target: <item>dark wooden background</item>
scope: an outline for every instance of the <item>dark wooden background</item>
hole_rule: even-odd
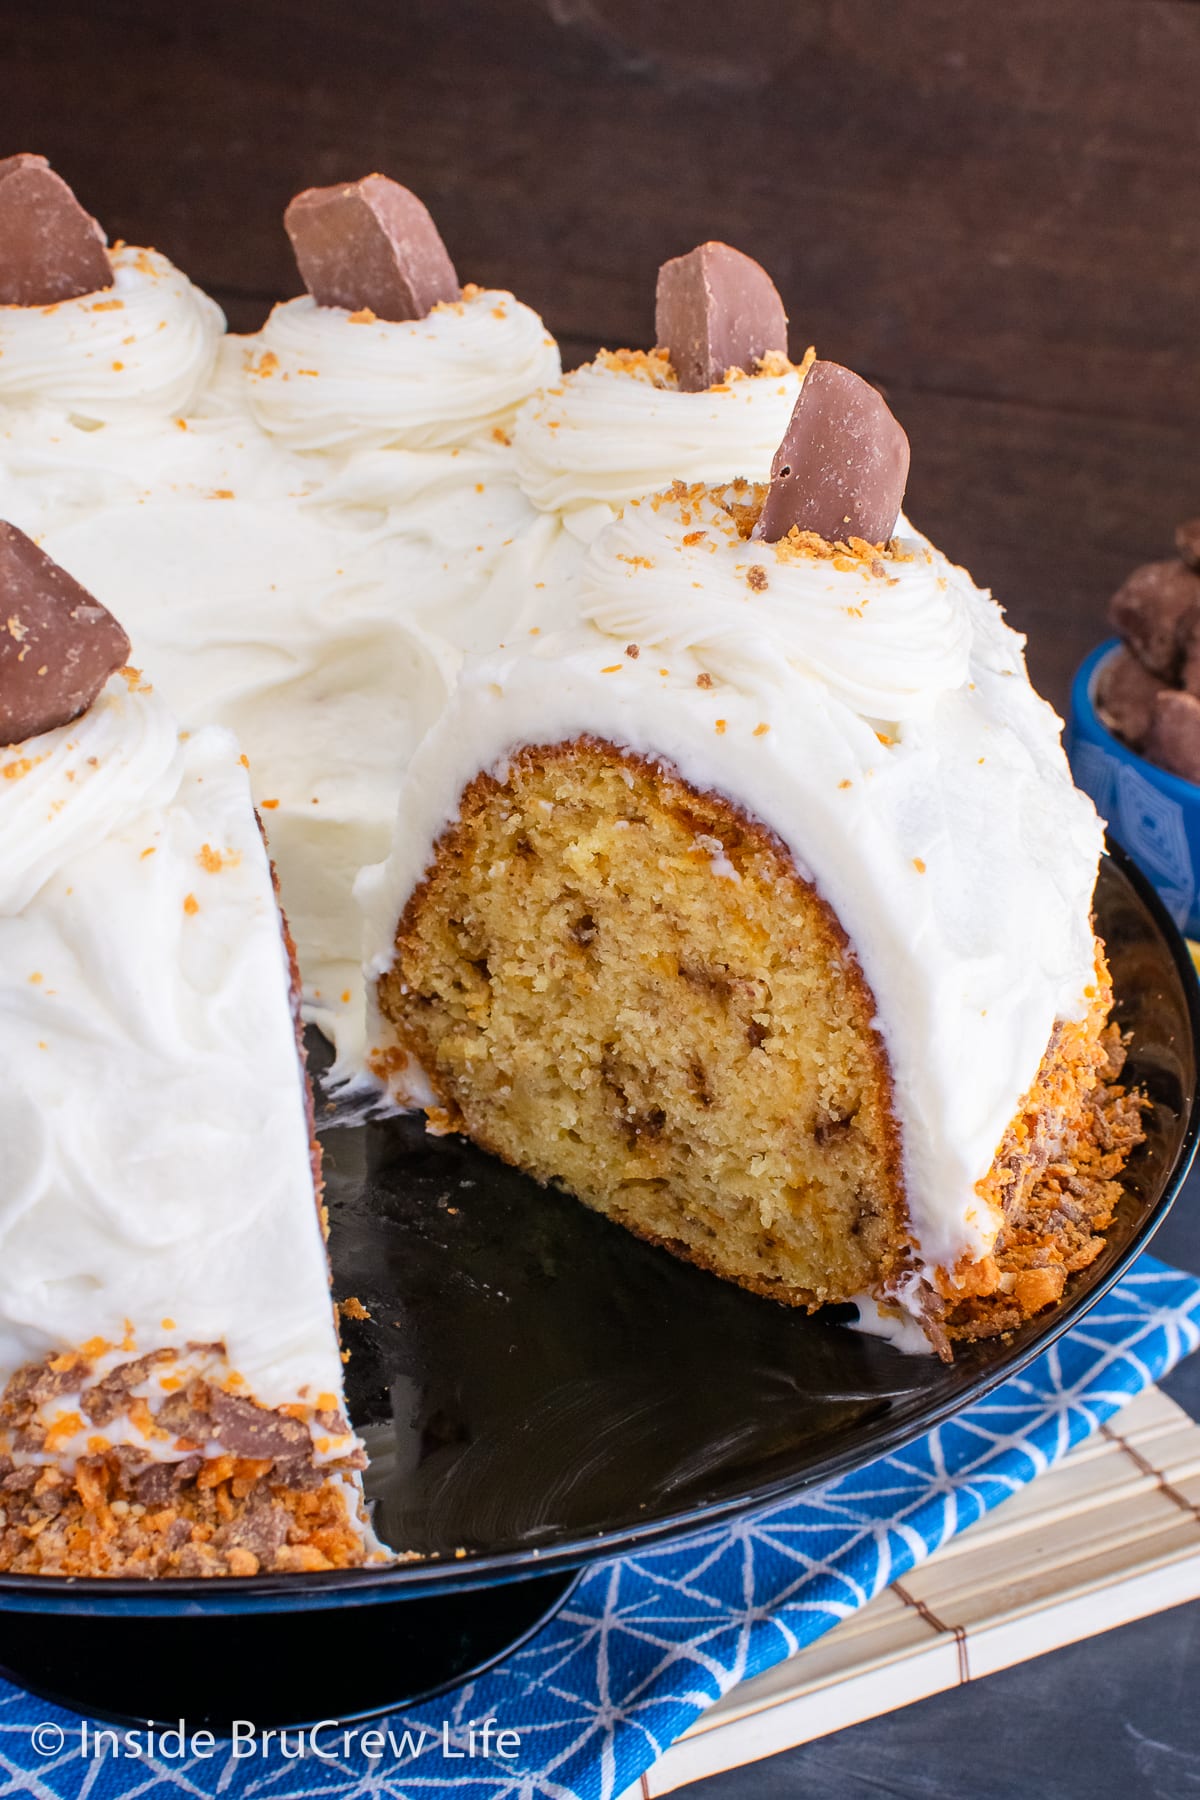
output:
[[[1033,676],[1061,709],[1072,667],[1102,632],[1106,596],[1135,562],[1167,553],[1174,522],[1200,510],[1200,3],[1196,0],[588,0],[206,0],[0,0],[0,152],[44,151],[114,235],[156,244],[221,300],[236,328],[255,327],[273,300],[298,290],[280,214],[296,189],[380,169],[415,187],[432,209],[463,278],[509,286],[541,310],[572,361],[607,345],[648,343],[657,263],[707,237],[723,237],[763,260],[784,293],[796,351],[809,342],[883,384],[914,445],[909,509],[924,528],[993,588],[1030,639]],[[1200,1724],[1195,1695],[1200,1608],[1188,1607],[705,1786],[715,1798],[811,1791],[831,1800],[887,1795],[971,1799],[1200,1793]],[[1200,1223],[1186,1195],[1162,1240],[1163,1251],[1200,1268]],[[1171,1386],[1197,1411],[1200,1374],[1188,1367]]]
[[[432,208],[463,277],[509,286],[540,309],[574,361],[598,346],[649,341],[657,263],[715,235],[759,257],[776,277],[791,316],[793,344],[849,363],[884,385],[914,444],[909,509],[929,532],[995,590],[1031,641],[1033,674],[1061,706],[1071,668],[1098,633],[1103,600],[1134,562],[1165,552],[1177,518],[1200,511],[1200,7],[1192,0],[617,0],[209,0],[203,5],[167,0],[2,0],[4,146],[46,152],[114,235],[158,245],[223,302],[235,327],[250,327],[298,285],[279,217],[296,188],[380,169],[412,185]]]

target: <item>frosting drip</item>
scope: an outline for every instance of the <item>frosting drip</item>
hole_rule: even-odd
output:
[[[362,1042],[360,927],[350,888],[358,867],[385,854],[400,768],[448,692],[464,648],[493,648],[505,622],[488,595],[494,565],[538,518],[515,483],[506,427],[534,386],[559,375],[557,350],[538,317],[508,294],[478,292],[411,325],[363,322],[303,299],[279,308],[256,338],[214,338],[187,412],[163,412],[159,385],[142,370],[108,374],[131,405],[100,420],[80,415],[71,371],[56,383],[23,343],[18,354],[28,400],[0,407],[0,513],[26,530],[118,616],[177,717],[232,728],[249,756],[254,793],[268,826],[304,974],[306,1014],[338,1041],[340,1067],[353,1067]],[[195,295],[186,280],[150,252],[123,252],[123,287],[157,292],[146,267],[170,294]],[[73,302],[97,365],[114,349],[102,335],[124,313]],[[155,344],[184,341],[155,323]]]
[[[123,618],[138,664],[150,669],[176,716],[226,726],[247,752],[254,795],[271,836],[283,900],[300,952],[308,1012],[349,1056],[355,1053],[361,1030],[360,929],[351,894],[356,869],[385,851],[399,771],[449,689],[457,659],[442,639],[395,615],[393,594],[415,559],[383,539],[322,520],[295,503],[233,499],[206,504],[163,498],[155,505],[106,508],[47,535],[45,548]]]

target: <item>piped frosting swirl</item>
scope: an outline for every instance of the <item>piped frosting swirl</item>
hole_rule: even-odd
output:
[[[742,526],[764,491],[741,484],[724,490],[677,486],[670,494],[633,502],[591,548],[581,575],[581,617],[622,644],[632,641],[674,664],[685,655],[699,672],[753,694],[776,691],[796,672],[817,679],[841,702],[863,717],[883,722],[906,719],[929,710],[941,693],[960,687],[967,677],[971,643],[968,578],[920,539],[901,536],[882,552],[862,542],[834,546],[795,531],[775,545],[748,540]]]
[[[194,405],[213,369],[224,327],[222,310],[159,252],[123,245],[112,251],[113,287],[46,306],[0,306],[0,403],[56,407],[76,418],[99,423],[140,418],[150,420],[184,413]]]
[[[526,404],[513,429],[516,469],[524,493],[541,512],[561,512],[576,535],[589,539],[630,499],[660,490],[673,482],[721,482],[736,476],[764,482],[799,393],[804,369],[775,358],[756,375],[737,377],[698,393],[681,391],[663,354],[625,353],[602,354]]]
[[[557,347],[538,315],[506,292],[468,287],[460,301],[437,305],[422,319],[397,323],[318,304],[308,295],[276,306],[260,333],[247,343],[245,365],[251,409],[274,438],[300,450],[372,450],[394,445],[410,449],[448,448],[476,436],[507,433],[517,407],[538,389],[556,381],[561,369]]]

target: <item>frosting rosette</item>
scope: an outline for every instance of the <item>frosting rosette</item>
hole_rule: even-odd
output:
[[[0,840],[5,848],[0,870],[0,915],[19,914],[48,879],[73,858],[105,839],[120,819],[154,804],[177,785],[179,746],[175,721],[161,700],[132,672],[112,676],[94,705],[77,720],[0,752]]]
[[[535,391],[557,381],[561,367],[557,347],[538,314],[505,291],[467,287],[460,301],[436,305],[422,320],[394,322],[319,304],[307,295],[276,306],[259,334],[244,345],[244,372],[253,414],[276,439],[300,450],[361,451],[395,446],[410,449],[452,448],[478,436],[507,435],[517,408]]]
[[[929,709],[940,694],[960,687],[967,678],[971,647],[968,578],[919,537],[901,536],[883,550],[865,544],[831,545],[811,533],[793,532],[777,543],[757,542],[746,534],[760,492],[744,484],[720,490],[678,485],[671,493],[629,503],[623,515],[591,546],[580,577],[581,617],[622,643],[632,641],[674,663],[684,655],[698,672],[761,695],[780,688],[792,673],[806,673],[857,714],[878,721],[905,720]]]
[[[196,401],[214,367],[225,323],[221,309],[166,258],[153,250],[121,245],[112,251],[113,287],[47,306],[0,306],[0,404],[35,403],[92,422],[158,418],[187,412]]]
[[[715,483],[738,477],[764,482],[797,400],[807,361],[797,368],[777,357],[755,375],[732,375],[724,382],[701,392],[680,391],[663,353],[605,352],[528,402],[517,418],[513,436],[516,470],[524,493],[541,512],[559,512],[576,535],[589,540],[629,499],[661,490],[674,481]]]

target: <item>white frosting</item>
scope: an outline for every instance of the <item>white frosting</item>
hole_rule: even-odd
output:
[[[513,454],[522,497],[539,510],[530,522],[510,524],[486,583],[460,626],[457,641],[463,650],[480,653],[512,645],[576,615],[587,547],[631,500],[681,481],[765,480],[795,403],[811,351],[803,364],[774,375],[738,377],[701,393],[681,392],[660,358],[600,357],[526,402],[513,427]]]
[[[338,1041],[340,1069],[356,1065],[363,1031],[360,925],[350,889],[358,867],[385,854],[401,766],[448,693],[463,649],[494,647],[503,618],[488,595],[492,567],[537,516],[515,484],[506,427],[537,381],[558,377],[558,353],[537,316],[509,295],[489,291],[409,325],[361,324],[306,299],[278,308],[258,338],[213,340],[188,414],[163,410],[160,384],[140,376],[121,389],[127,404],[98,420],[80,417],[69,378],[55,384],[21,343],[14,355],[26,372],[19,401],[0,390],[0,514],[20,525],[112,609],[130,632],[135,663],[149,669],[178,718],[233,728],[250,758],[255,799],[263,806],[305,980],[306,1014]],[[149,285],[142,263],[177,297],[196,292],[153,252],[121,252],[127,281]],[[122,312],[87,310],[92,301],[72,303],[93,336]],[[41,309],[2,309],[32,331],[45,323]],[[183,340],[179,330],[157,334],[161,345]]]
[[[109,507],[45,536],[44,547],[119,616],[132,637],[134,663],[148,669],[178,717],[227,725],[245,748],[279,872],[283,902],[300,951],[309,1011],[349,1055],[356,1054],[361,1032],[360,926],[352,897],[352,881],[361,864],[385,852],[401,767],[448,692],[456,660],[442,641],[392,615],[388,547],[360,533],[333,527],[292,504],[233,499],[205,504],[163,499],[151,506]]]
[[[308,295],[276,306],[257,338],[248,341],[244,366],[251,408],[265,429],[282,442],[301,450],[363,450],[395,445],[408,449],[450,448],[507,429],[518,406],[537,389],[557,379],[561,367],[557,347],[538,315],[504,291],[470,289],[460,302],[436,306],[425,318],[407,323],[378,320],[319,305]]]
[[[784,561],[772,547],[740,539],[729,513],[704,496],[688,503],[633,502],[587,557],[580,580],[580,614],[606,635],[654,652],[664,661],[685,654],[699,671],[750,694],[770,695],[779,689],[782,663],[788,670],[819,680],[844,706],[868,719],[905,720],[927,711],[940,694],[961,686],[967,677],[971,640],[970,614],[962,593],[968,579],[923,545],[912,547],[910,562],[827,560],[803,553]]]
[[[47,408],[0,408],[0,514],[39,538],[72,522],[118,509],[187,500],[203,502],[212,526],[219,528],[209,503],[236,495],[242,499],[302,501],[314,486],[310,472],[284,453],[273,454],[253,420],[223,413],[168,421],[152,416],[91,427]]]
[[[389,861],[361,875],[357,890],[367,918],[368,975],[375,980],[391,963],[395,925],[468,781],[481,769],[500,771],[518,746],[572,740],[584,732],[671,763],[695,786],[723,793],[776,832],[846,928],[873,994],[892,1066],[910,1213],[924,1261],[943,1268],[988,1249],[999,1223],[974,1192],[1044,1054],[1055,1020],[1081,1017],[1094,968],[1089,904],[1103,838],[1092,804],[1074,788],[1059,741],[1061,723],[1028,684],[1021,644],[992,601],[901,521],[901,560],[814,559],[739,538],[711,503],[669,501],[632,508],[593,545],[580,586],[580,616],[570,627],[468,665],[448,708],[416,754],[405,779]],[[768,586],[759,592],[746,579],[750,564],[764,568]],[[387,1026],[375,1018],[371,1036],[386,1048]]]
[[[485,290],[409,324],[361,319],[303,298],[280,305],[254,339],[223,339],[220,310],[155,252],[118,249],[113,290],[46,308],[0,308],[0,513],[32,532],[126,623],[140,662],[188,724],[232,726],[248,751],[301,954],[310,1013],[338,1038],[343,1072],[354,1064],[360,995],[353,872],[385,855],[403,766],[412,758],[390,860],[362,877],[373,974],[387,966],[396,919],[468,780],[524,743],[595,734],[674,763],[689,781],[726,793],[778,833],[847,927],[874,994],[893,1066],[912,1216],[930,1264],[986,1249],[995,1229],[973,1196],[1057,1019],[1078,1016],[1092,971],[1088,902],[1101,840],[1092,808],[1070,785],[1053,715],[1028,687],[1019,643],[988,598],[901,524],[911,561],[806,560],[734,538],[710,501],[628,504],[669,483],[764,479],[795,403],[802,372],[745,377],[695,395],[601,359],[565,378],[541,320],[509,295]],[[274,918],[229,739],[207,728],[180,748],[159,702],[112,687],[84,722],[41,741],[28,769],[0,783],[1,1040],[18,1075],[0,1101],[0,1138],[17,1173],[0,1196],[0,1374],[9,1361],[117,1329],[107,1317],[130,1231],[113,1211],[120,1155],[129,1162],[139,1334],[185,1267],[197,1315],[227,1298],[242,1222],[218,1171],[253,1123],[254,1145],[294,1141],[295,1065],[269,1022],[282,1013],[262,989],[275,954],[234,957],[216,921],[236,904],[254,910],[260,952]],[[291,1217],[296,1242],[268,1264],[249,1258],[232,1292],[245,1337],[229,1353],[268,1404],[329,1353],[320,1239],[294,1227],[301,1170],[284,1159],[262,1178],[263,1217]],[[229,831],[236,812],[246,837],[237,871],[189,874],[199,832]],[[157,1111],[144,1100],[165,1058],[189,1098]],[[222,1248],[220,1268],[205,1260],[196,1219]],[[470,669],[452,701],[461,657],[500,646]],[[185,871],[203,905],[180,919]],[[60,1203],[72,1230],[36,1233]],[[152,826],[171,853],[139,859]],[[258,1046],[247,1062],[230,1022]],[[180,1132],[196,1141],[181,1177]],[[258,1317],[255,1282],[275,1296]]]
[[[215,727],[181,738],[160,696],[115,675],[86,716],[0,755],[0,1158],[0,1388],[19,1365],[102,1338],[114,1346],[105,1365],[166,1345],[221,1342],[247,1393],[270,1407],[342,1396],[342,1375],[309,1160],[309,1131],[289,1002],[290,978],[265,850],[254,818],[247,775],[232,737]],[[171,1440],[150,1439],[141,1447],[168,1457],[180,1454]],[[326,1443],[325,1454],[345,1453],[353,1439]]]
[[[922,1326],[912,1314],[899,1311],[893,1306],[882,1307],[873,1295],[861,1295],[853,1300],[858,1316],[849,1327],[863,1334],[881,1338],[902,1353],[912,1355],[929,1355],[931,1350],[930,1342]]]
[[[736,378],[703,392],[684,392],[602,357],[564,376],[561,383],[529,401],[518,416],[512,437],[517,471],[524,493],[540,511],[559,513],[575,535],[588,542],[627,500],[667,488],[673,481],[716,483],[739,477],[765,481],[799,395],[801,371]]]
[[[155,414],[162,416],[185,412],[193,404],[211,372],[225,324],[220,308],[158,252],[122,245],[111,252],[114,280],[112,288],[43,307],[0,305],[0,405],[32,402],[61,409],[81,420],[106,422]]]

